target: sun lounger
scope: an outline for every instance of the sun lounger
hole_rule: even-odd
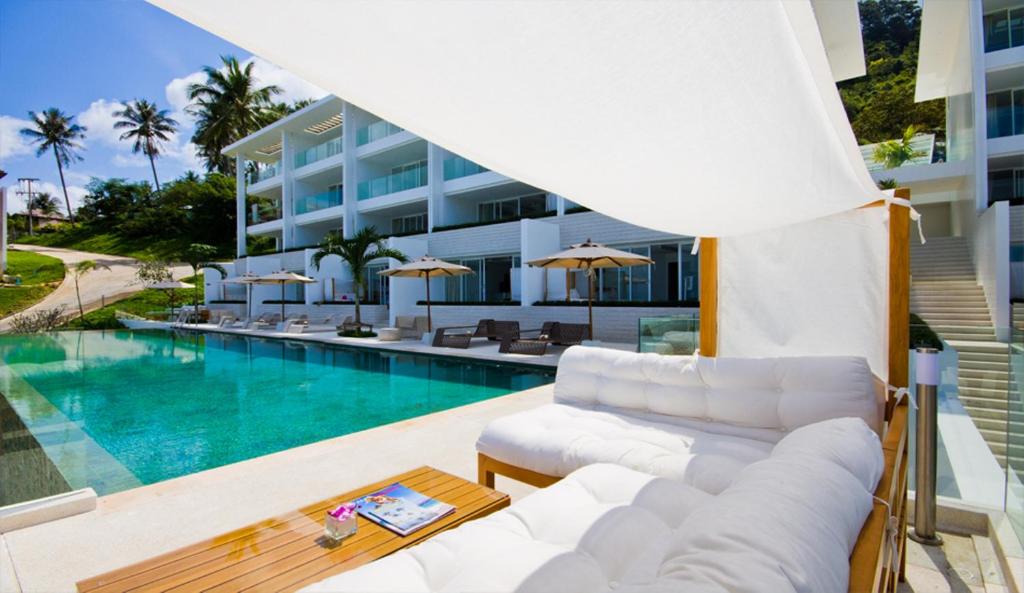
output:
[[[434,347],[468,348],[473,338],[485,338],[491,341],[519,338],[519,322],[515,321],[485,319],[479,321],[476,326],[467,326],[436,328],[432,343]]]
[[[335,331],[338,323],[334,314],[320,318],[315,318],[309,319],[303,329],[303,333],[328,332]]]
[[[409,338],[420,339],[427,330],[427,318],[424,316],[402,316],[400,315],[395,317],[395,326],[400,332],[401,338]]]
[[[276,314],[263,314],[247,324],[246,329],[261,330],[271,328],[276,328],[277,323],[279,323],[281,319],[280,315],[275,313]]]
[[[660,593],[671,591],[731,591],[742,593],[795,591],[846,592],[850,574],[849,559],[861,528],[872,509],[872,493],[885,465],[877,435],[859,418],[840,418],[803,426],[782,438],[759,463],[745,467],[721,495],[711,494],[691,485],[613,464],[593,464],[575,471],[563,480],[523,498],[506,509],[438,535],[421,544],[309,586],[303,592],[430,591],[546,591]]]
[[[226,328],[234,326],[234,325],[237,320],[232,314],[226,314],[221,316],[218,322],[217,326],[220,328]]]
[[[540,330],[524,330],[514,335],[504,335],[498,352],[507,353],[541,355],[546,354],[546,349],[549,344],[564,346],[577,345],[590,338],[589,325],[554,322],[545,322]]]

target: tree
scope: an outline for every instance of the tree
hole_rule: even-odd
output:
[[[81,297],[79,283],[80,278],[93,271],[99,268],[105,269],[109,269],[106,265],[97,263],[93,260],[84,260],[77,263],[71,268],[74,282],[77,301],[80,314],[80,319],[84,319],[84,309]]]
[[[368,265],[374,260],[382,258],[392,258],[404,263],[409,259],[399,250],[387,247],[384,242],[385,238],[376,231],[375,227],[371,226],[360,230],[352,237],[347,239],[338,231],[329,232],[313,255],[311,260],[315,268],[319,270],[321,261],[326,257],[333,255],[340,257],[350,270],[355,288],[355,324],[361,324],[360,307],[360,300],[365,289],[365,272]]]
[[[144,285],[150,285],[172,280],[173,279],[169,264],[167,262],[156,260],[143,261],[139,266],[136,272],[136,280]]]
[[[188,91],[189,98],[193,103],[188,110],[197,117],[196,127],[192,140],[205,162],[207,170],[233,176],[234,168],[233,161],[221,153],[225,147],[278,119],[281,115],[273,109],[272,97],[282,91],[277,85],[259,86],[253,72],[254,62],[250,62],[243,67],[234,56],[222,56],[223,67],[219,69],[209,66],[202,68],[207,78],[205,82],[190,84]]]
[[[48,215],[54,215],[58,210],[58,205],[55,197],[47,192],[32,193],[26,201],[26,207],[28,223],[28,231],[30,236],[33,235],[33,225],[34,217],[39,214]]]
[[[914,137],[917,133],[917,128],[909,125],[904,131],[901,139],[886,141],[878,144],[873,152],[872,157],[876,162],[883,165],[887,169],[898,168],[910,160],[928,155],[926,151],[913,149],[912,142]]]
[[[114,124],[114,128],[120,130],[127,130],[120,136],[120,140],[134,140],[132,152],[145,154],[149,159],[156,189],[159,193],[160,186],[155,167],[155,160],[163,150],[162,143],[168,141],[170,136],[175,132],[178,126],[177,121],[168,116],[168,110],[159,110],[155,104],[143,99],[137,99],[132,103],[128,103],[123,110],[117,111],[113,114],[121,119]]]
[[[222,278],[226,277],[227,273],[224,267],[210,260],[216,257],[217,253],[217,248],[208,244],[193,243],[183,252],[183,260],[192,268],[193,276],[197,277],[193,291],[193,302],[195,313],[195,318],[198,322],[199,316],[198,289],[201,283],[198,279],[200,269],[213,269],[219,272]]]
[[[86,128],[73,122],[75,116],[67,116],[57,108],[49,108],[40,114],[30,111],[29,116],[35,127],[21,129],[20,133],[27,138],[34,144],[39,144],[35,155],[39,157],[51,150],[57,163],[59,175],[70,222],[74,224],[74,218],[70,203],[63,171],[64,167],[70,166],[72,162],[82,161],[82,157],[75,152],[81,148],[79,141],[85,138]]]

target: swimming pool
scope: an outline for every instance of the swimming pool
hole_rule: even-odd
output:
[[[152,483],[405,419],[498,396],[552,382],[553,371],[514,366],[233,335],[126,331],[66,332],[36,336],[0,336],[0,390],[8,405],[36,439],[48,460],[71,489],[92,486],[100,495]]]

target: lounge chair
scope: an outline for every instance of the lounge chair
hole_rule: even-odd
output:
[[[234,326],[237,318],[230,314],[225,314],[220,317],[217,324],[218,328],[226,328]]]
[[[424,333],[428,331],[427,326],[427,318],[424,316],[400,316],[395,317],[395,326],[400,332],[401,338],[409,338],[420,339]]]
[[[758,464],[743,468],[721,495],[710,494],[694,486],[614,464],[593,464],[575,471],[566,478],[515,502],[511,507],[437,535],[423,543],[307,587],[303,592],[428,591],[628,591],[632,593],[661,593],[671,591],[735,591],[744,593],[793,591],[846,592],[850,575],[850,556],[872,507],[872,493],[882,474],[884,461],[877,435],[859,418],[840,418],[802,426],[781,439]]]
[[[247,329],[261,330],[271,328],[276,328],[277,323],[279,323],[281,319],[280,315],[275,313],[276,314],[262,314],[254,320],[249,322],[246,326]]]
[[[313,318],[308,320],[303,329],[303,333],[310,333],[335,331],[338,324],[336,315],[329,315],[321,318]]]
[[[540,330],[525,330],[514,336],[509,335],[502,338],[502,343],[499,347],[499,352],[507,353],[541,355],[545,354],[548,345],[570,346],[580,344],[590,337],[589,325],[554,322],[545,322]]]
[[[336,326],[336,330],[341,332],[356,331],[372,331],[373,327],[373,324],[365,322],[355,323],[353,316],[347,316],[341,323]]]
[[[520,334],[518,321],[485,319],[479,321],[476,326],[465,326],[437,328],[432,343],[433,347],[468,348],[473,338],[485,338],[490,341],[495,341],[518,338]]]

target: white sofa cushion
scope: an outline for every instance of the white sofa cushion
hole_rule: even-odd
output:
[[[874,379],[866,360],[860,357],[711,358],[703,357],[680,357],[578,346],[566,349],[559,362],[554,391],[556,402],[639,415],[659,415],[668,423],[680,418],[731,426],[747,432],[750,438],[778,440],[788,431],[819,421],[837,417],[859,417],[878,432],[881,428],[880,409]]]
[[[615,463],[643,472],[679,480],[711,493],[718,493],[728,486],[737,473],[748,464],[767,457],[773,448],[773,443],[704,431],[678,423],[669,423],[561,404],[550,404],[496,419],[488,424],[477,441],[476,450],[497,460],[552,476],[565,476],[578,469],[593,463]]]
[[[604,592],[610,589],[640,593],[670,591],[730,593],[828,593],[845,591],[848,580],[848,558],[872,505],[871,495],[883,460],[879,438],[859,419],[841,419],[814,424],[792,434],[767,458],[747,466],[728,489],[716,497],[671,480],[661,479],[612,464],[591,465],[497,513],[443,533],[419,545],[304,589],[319,592],[435,592]],[[815,439],[846,447],[814,448]]]
[[[613,465],[601,464],[585,467],[555,485],[529,495],[507,509],[436,536],[422,544],[306,588],[308,592],[553,591],[601,591],[645,565],[650,576],[661,554],[654,554],[693,511],[712,500],[712,496],[682,484]]]

